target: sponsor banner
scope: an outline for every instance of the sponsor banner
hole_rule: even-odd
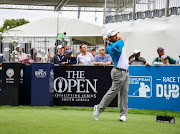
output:
[[[102,98],[108,90],[110,88],[112,80],[111,81],[110,73],[112,66],[105,67],[99,66],[72,66],[68,68],[64,66],[55,66],[55,73],[54,88],[55,94],[54,92],[55,98],[55,105],[61,105],[66,106],[64,105],[71,106],[94,106],[95,104],[99,104]],[[117,107],[117,97],[116,97],[109,106],[113,107]]]
[[[6,83],[14,83],[14,77],[13,79],[14,74],[14,70],[12,68],[8,68],[6,71],[7,78],[6,79]]]
[[[167,110],[180,111],[180,98],[179,94],[180,80],[180,66],[153,66],[149,67],[141,66],[130,66],[130,70],[129,89],[129,108],[146,109]]]
[[[152,95],[152,77],[150,76],[130,76],[129,81],[129,89],[132,89],[130,90],[129,91],[129,97],[141,97],[150,98]]]
[[[24,71],[23,73],[24,64],[18,63],[3,63],[2,66],[3,66],[2,75],[2,87],[1,94],[0,98],[2,106],[3,105],[22,105],[25,103],[23,102],[24,96]]]
[[[54,91],[53,87],[54,73],[53,68],[55,67],[49,63],[33,63],[32,66],[32,70],[31,87],[31,105],[34,106],[52,106],[54,103]]]
[[[38,69],[33,73],[35,73],[35,77],[40,78],[45,78],[47,74],[47,71],[43,70],[43,68],[39,69]]]

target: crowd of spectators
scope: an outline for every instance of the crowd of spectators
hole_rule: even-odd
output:
[[[158,57],[157,57],[153,60],[152,65],[157,65],[155,66],[160,65],[180,65],[180,59],[177,60],[176,60],[171,57],[167,55],[165,55],[165,53],[164,48],[160,47],[157,50]],[[137,49],[135,49],[133,55],[129,56],[129,64],[132,65],[143,65],[150,66],[150,64],[146,62],[146,60],[144,58],[140,57],[140,53],[142,53]],[[180,58],[180,56],[178,57]]]
[[[62,66],[65,66],[70,67],[68,66],[73,64],[84,65],[95,65],[105,66],[114,64],[110,55],[106,53],[104,46],[100,46],[98,49],[98,52],[96,52],[96,49],[91,49],[88,53],[87,51],[87,47],[84,43],[80,45],[80,49],[81,53],[77,56],[77,58],[72,56],[72,50],[69,48],[65,47],[62,45],[58,45],[57,48],[57,52],[53,57],[50,57],[50,53],[48,48],[47,58],[43,61],[46,62],[53,62],[54,64],[58,64]],[[23,49],[22,49],[20,44],[16,46],[15,49],[17,53],[17,57],[18,61],[23,63],[30,64],[37,62],[42,62],[42,60],[41,58],[37,56],[37,50],[34,48],[33,47],[30,51],[30,55],[27,54],[23,52]],[[157,52],[158,56],[153,60],[152,65],[175,65],[180,65],[180,57],[179,55],[179,59],[176,60],[171,57],[167,55],[165,55],[165,51],[164,48],[160,47],[157,50]],[[129,56],[129,65],[141,65],[150,66],[150,65],[143,56],[142,58],[141,55],[141,51],[137,49],[136,48],[133,52],[133,54]],[[4,50],[6,53],[9,52],[9,61],[12,61],[13,54],[10,54],[10,50],[9,48],[5,48]],[[6,62],[7,58],[0,56],[0,67],[2,64],[2,62]]]
[[[4,48],[3,53],[0,57],[0,66],[2,66],[2,63],[5,62],[18,62],[28,64],[36,63],[40,63],[42,62],[40,58],[37,55],[37,50],[34,48],[30,49],[30,54],[27,54],[23,52],[23,48],[22,48],[21,44],[18,44],[15,48],[15,50],[11,52],[9,48]]]
[[[98,49],[98,53],[97,54],[95,49],[93,49],[88,52],[87,51],[87,46],[83,44],[81,46],[80,44],[80,49],[81,53],[77,56],[77,61],[76,58],[71,56],[72,52],[71,50],[64,50],[65,52],[65,54],[62,59],[58,58],[62,61],[57,64],[69,66],[69,64],[87,65],[96,65],[105,66],[114,64],[110,55],[106,53],[104,46],[100,46]],[[157,57],[153,60],[152,65],[162,65],[179,64],[180,66],[180,56],[178,60],[175,60],[171,57],[167,55],[165,55],[164,49],[161,47],[160,46],[157,50],[158,57]],[[141,65],[150,66],[150,63],[147,62],[145,58],[141,57],[141,51],[137,49],[136,49],[132,52],[134,53],[130,56],[129,57],[129,64],[132,65]],[[57,48],[58,49],[63,47],[60,44]],[[60,54],[63,55],[63,54],[62,50]],[[70,59],[70,61],[67,60]],[[69,57],[68,55],[69,53]]]

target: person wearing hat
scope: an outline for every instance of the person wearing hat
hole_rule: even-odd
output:
[[[142,57],[140,57],[140,53],[142,53],[137,49],[135,49],[133,53],[134,53],[134,57],[136,57],[128,63],[131,65],[144,65],[149,66],[150,64],[146,62],[146,60]]]
[[[65,57],[64,52],[64,47],[62,45],[58,45],[57,47],[57,51],[58,51],[54,58],[54,64],[59,64],[64,57]]]
[[[179,54],[179,59],[177,61],[176,59],[176,64],[179,64],[180,65],[180,56]]]
[[[61,65],[65,65],[69,67],[69,65],[74,64],[78,63],[77,62],[76,57],[72,57],[72,51],[70,50],[66,50],[65,55],[66,53],[66,57],[65,57],[58,63]]]
[[[114,63],[114,67],[111,71],[112,85],[105,95],[104,96],[99,104],[94,106],[93,117],[94,115],[94,120],[98,120],[100,115],[106,108],[116,96],[120,90],[120,106],[121,104],[120,112],[120,116],[119,121],[125,122],[128,111],[128,99],[129,81],[129,69],[128,71],[129,65],[128,60],[126,56],[125,55],[123,47],[126,40],[124,37],[118,36],[117,35],[118,33],[120,33],[113,29],[112,29],[107,32],[107,36],[105,39],[105,49],[107,53],[111,56]]]
[[[168,56],[166,55],[162,55],[161,57],[161,61],[163,65],[169,65],[168,60]]]
[[[15,48],[18,53],[20,50],[21,44],[18,44]]]
[[[152,63],[152,64],[157,65],[159,63],[161,63],[161,56],[164,55],[165,55],[164,48],[160,47],[157,49],[157,52],[159,56],[154,59]],[[168,56],[168,63],[171,64],[176,64],[176,60]]]

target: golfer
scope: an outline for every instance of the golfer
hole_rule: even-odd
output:
[[[126,57],[123,49],[126,39],[123,37],[117,36],[118,32],[116,30],[112,29],[107,32],[107,37],[105,43],[105,48],[107,53],[111,56],[114,63],[114,67],[111,71],[112,85],[105,95],[104,96],[101,101],[100,104],[94,106],[94,108],[93,115],[95,120],[99,120],[98,119],[100,115],[106,108],[115,97],[118,93],[120,90],[120,106],[121,104],[120,111],[120,121],[125,122],[128,111],[128,98],[129,80],[129,72],[128,68],[129,66],[128,61]]]

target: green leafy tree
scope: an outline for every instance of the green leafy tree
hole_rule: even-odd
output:
[[[22,25],[28,23],[29,23],[29,21],[24,19],[6,19],[4,22],[3,26],[0,28],[0,32],[3,32],[4,30],[8,30]]]

